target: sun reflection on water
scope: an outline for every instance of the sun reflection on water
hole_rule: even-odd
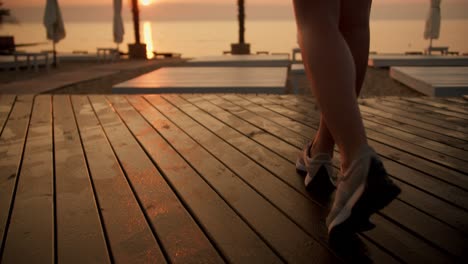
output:
[[[143,23],[144,40],[146,44],[147,58],[150,59],[154,57],[153,50],[154,46],[153,45],[152,33],[151,22],[147,21]]]

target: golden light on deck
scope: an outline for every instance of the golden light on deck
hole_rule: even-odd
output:
[[[144,43],[145,41],[146,45],[147,58],[150,59],[154,57],[153,50],[152,30],[151,26],[151,22],[147,21],[143,23]]]

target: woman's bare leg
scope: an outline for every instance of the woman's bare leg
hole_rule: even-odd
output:
[[[300,39],[300,44],[307,75],[311,81],[313,92],[321,109],[326,126],[335,140],[340,150],[342,159],[342,169],[346,170],[362,146],[367,145],[367,140],[356,98],[356,69],[350,48],[340,31],[339,21],[340,17],[340,0],[311,1],[307,0],[294,0],[294,4]]]
[[[366,72],[368,59],[370,38],[369,25],[369,18],[370,14],[371,0],[362,0],[358,1],[348,0],[342,0],[340,4],[340,9],[339,28],[351,52],[356,70],[356,85],[355,87],[357,96],[359,96],[364,80]],[[319,152],[332,154],[335,142],[328,128],[322,114],[321,116],[320,125],[314,140],[313,149],[311,150],[312,156]]]

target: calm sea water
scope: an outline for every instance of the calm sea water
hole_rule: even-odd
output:
[[[142,21],[141,26],[142,40],[149,44],[149,48],[161,52],[180,52],[186,57],[191,57],[220,54],[225,50],[229,50],[230,44],[237,41],[237,21],[202,21],[162,22]],[[371,22],[371,51],[376,51],[380,53],[395,53],[407,51],[421,51],[428,45],[428,41],[423,39],[424,21],[420,20],[397,21],[393,20],[377,20]],[[288,20],[278,21],[247,21],[246,41],[252,45],[252,51],[289,52],[296,46],[296,27],[294,21]],[[66,52],[77,50],[95,51],[96,47],[114,47],[115,45],[112,40],[112,23],[66,23],[67,37],[56,46],[59,51]],[[440,39],[435,41],[434,45],[449,46],[452,51],[468,52],[468,20],[447,20],[442,22]],[[39,23],[32,24],[24,23],[17,25],[6,24],[0,27],[0,35],[14,35],[17,43],[40,42],[46,42],[44,27]],[[131,23],[125,23],[125,32],[124,43],[133,43],[133,29]],[[30,51],[36,51],[51,49],[51,44],[25,48]],[[121,44],[121,49],[126,50],[126,44]]]

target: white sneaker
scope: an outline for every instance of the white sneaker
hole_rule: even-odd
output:
[[[326,153],[319,153],[310,158],[310,150],[313,142],[309,142],[304,148],[302,152],[299,155],[296,162],[296,170],[299,172],[307,173],[305,178],[304,183],[307,189],[313,182],[324,180],[319,178],[325,177],[329,179],[326,182],[332,183],[333,187],[336,186],[337,179],[333,169],[330,155]]]
[[[339,181],[332,208],[326,220],[330,237],[335,230],[339,233],[346,232],[356,232],[364,221],[368,223],[369,216],[383,208],[396,198],[401,191],[389,178],[377,154],[369,146],[365,146],[360,151],[357,159],[354,160],[351,165]]]

